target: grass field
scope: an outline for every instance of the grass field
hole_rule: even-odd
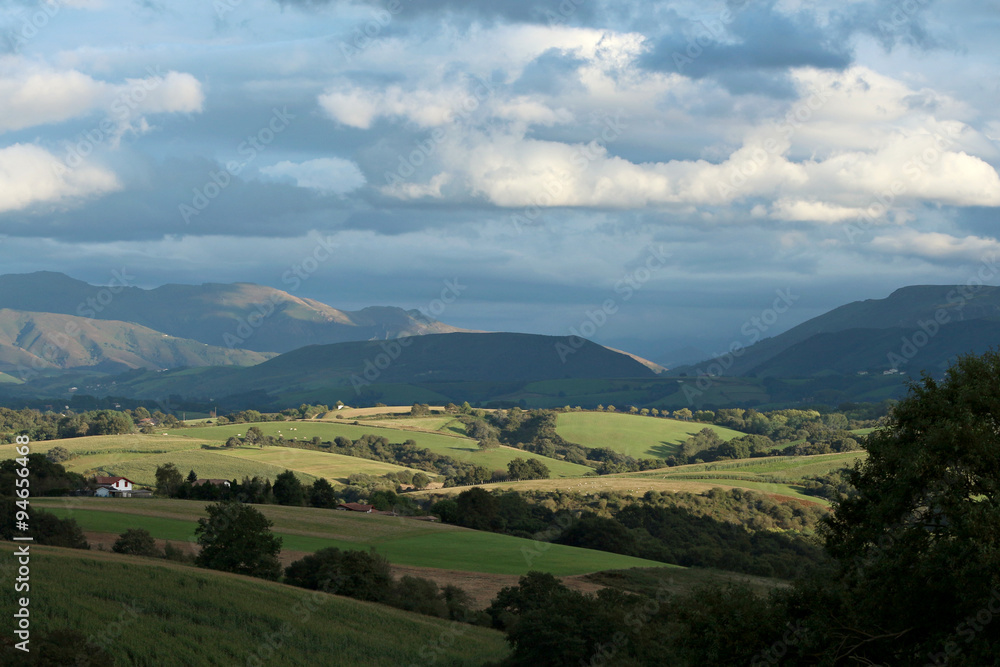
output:
[[[784,495],[808,502],[830,505],[825,499],[803,493],[804,488],[794,482],[808,477],[823,475],[838,469],[852,466],[855,461],[866,456],[864,451],[807,456],[756,458],[688,465],[621,475],[623,479],[669,482],[696,482],[746,488],[772,494]]]
[[[397,517],[340,512],[329,510],[262,505],[256,507],[274,522],[274,533],[283,537],[283,549],[311,552],[330,546],[359,549],[374,549],[396,564],[476,572],[522,575],[533,569],[549,572],[557,576],[576,575],[604,570],[637,567],[664,567],[662,563],[610,553],[533,541],[526,539]],[[93,498],[49,499],[38,498],[32,504],[65,518],[73,517],[86,531],[120,533],[132,527],[146,528],[155,538],[181,541],[195,541],[194,529],[198,518],[205,516],[205,502],[173,500],[115,500]]]
[[[155,467],[173,462],[183,474],[193,469],[199,478],[241,479],[256,476],[272,480],[286,469],[294,471],[303,483],[311,484],[318,476],[344,483],[351,473],[383,474],[406,469],[392,464],[341,455],[282,447],[222,449],[219,442],[213,442],[208,450],[201,447],[207,440],[171,436],[135,435],[88,437],[32,443],[32,453],[44,453],[56,446],[65,447],[78,457],[63,464],[67,470],[87,475],[96,473],[124,476],[140,485],[155,485]],[[16,457],[15,445],[0,445],[0,460]]]
[[[708,424],[617,413],[589,412],[568,412],[557,415],[556,432],[566,440],[587,447],[606,447],[636,458],[666,458],[676,453],[680,444],[706,427],[712,428],[723,441],[744,435],[736,431]]]
[[[537,491],[594,494],[604,492],[613,492],[623,495],[641,496],[648,491],[703,493],[713,488],[728,488],[737,486],[738,482],[702,480],[641,478],[628,476],[608,476],[560,479],[534,480],[477,485],[477,487],[489,490]],[[438,495],[442,494],[455,495],[472,488],[467,486],[432,489],[413,493],[416,496]]]
[[[509,651],[501,633],[409,613],[378,605],[231,574],[205,570],[161,560],[122,556],[110,553],[31,546],[31,638],[55,628],[74,628],[116,657],[113,665],[284,665],[329,664],[389,666],[427,663],[428,654],[440,664],[479,665],[505,657]],[[14,610],[14,586],[5,586],[0,594],[4,610]],[[0,542],[3,562],[13,562],[14,545]]]
[[[490,469],[505,469],[508,463],[515,458],[536,458],[544,462],[554,477],[578,477],[591,472],[591,468],[510,448],[501,448],[482,452],[474,440],[452,434],[405,430],[363,424],[359,425],[313,421],[271,422],[255,424],[243,424],[171,430],[169,437],[186,436],[201,441],[223,442],[233,435],[244,434],[250,426],[258,426],[265,435],[281,435],[288,439],[311,440],[314,436],[328,442],[339,436],[355,440],[367,434],[385,437],[392,443],[401,443],[410,440],[415,441],[418,447],[426,448],[438,454],[484,466]]]

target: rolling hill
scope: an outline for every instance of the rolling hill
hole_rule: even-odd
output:
[[[171,284],[148,290],[128,285],[130,278],[122,272],[108,287],[95,286],[60,273],[44,272],[0,276],[0,308],[78,316],[96,319],[132,322],[180,338],[187,338],[211,345],[265,352],[284,352],[308,345],[377,339],[386,339],[423,334],[464,331],[429,318],[418,311],[391,307],[371,307],[353,312],[339,310],[315,300],[302,298],[274,288],[248,283],[187,285]]]
[[[72,628],[115,655],[117,665],[296,665],[309,664],[400,665],[421,664],[428,652],[443,664],[480,665],[507,655],[508,649],[501,632],[402,611],[377,604],[305,590],[278,583],[156,559],[33,545],[31,549],[32,586],[31,595],[32,651],[39,637],[54,630]],[[6,609],[14,609],[14,587],[8,585],[0,597]],[[1,543],[0,552],[7,562],[14,560],[14,544]],[[441,637],[449,637],[447,645],[431,644]]]
[[[25,369],[40,370],[92,369],[107,372],[121,372],[128,369],[158,369],[197,366],[235,365],[246,366],[260,363],[274,355],[208,345],[202,342],[172,336],[141,326],[114,320],[100,320],[70,315],[0,309],[0,371],[6,371],[16,376]]]
[[[521,384],[538,380],[586,378],[653,378],[656,373],[629,356],[581,339],[511,333],[454,333],[417,336],[398,341],[370,341],[306,347],[286,353],[253,367],[200,369],[196,374],[188,371],[134,374],[117,378],[116,393],[139,398],[154,398],[169,395],[222,398],[254,390],[264,402],[284,396],[287,403],[306,393],[327,392],[329,402],[340,396],[353,399],[371,385],[414,385],[432,390],[446,391],[449,383]],[[573,346],[573,353],[560,356],[560,349]]]
[[[972,352],[980,353],[1000,343],[1000,288],[989,286],[922,285],[900,288],[885,298],[853,302],[811,319],[779,335],[759,341],[734,358],[708,360],[674,371],[691,375],[701,373],[718,374],[720,364],[725,376],[806,377],[827,373],[846,374],[887,370],[895,367],[915,375],[924,370],[937,373],[956,356]]]

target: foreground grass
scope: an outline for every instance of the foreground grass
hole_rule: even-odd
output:
[[[664,567],[663,563],[594,550],[537,542],[532,540],[397,517],[340,512],[320,509],[256,505],[274,524],[273,532],[282,537],[284,550],[313,552],[329,546],[352,549],[374,549],[395,564],[475,572],[522,575],[533,569],[563,576],[582,574],[608,569],[625,569],[635,567]],[[62,518],[73,517],[87,532],[120,533],[129,528],[145,528],[158,539],[194,542],[197,519],[205,516],[205,501],[101,499],[96,498],[58,499],[33,499],[33,505],[50,511]]]
[[[606,447],[636,458],[666,458],[676,453],[683,442],[705,428],[712,428],[723,441],[745,435],[733,430],[701,423],[617,413],[591,412],[565,412],[557,415],[556,432],[566,440],[589,448]]]
[[[507,656],[508,650],[501,633],[409,613],[383,606],[304,590],[280,584],[157,560],[32,545],[30,611],[34,636],[59,627],[76,629],[115,656],[114,665],[302,665],[309,664],[390,665],[426,664],[432,656],[439,665],[478,665]],[[0,596],[7,619],[14,612],[14,586],[4,586]],[[0,542],[0,556],[5,564],[13,561],[14,545]]]

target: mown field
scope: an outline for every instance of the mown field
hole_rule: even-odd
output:
[[[158,560],[35,545],[31,549],[30,619],[34,638],[55,628],[73,628],[114,656],[114,665],[287,665],[328,664],[390,666],[428,663],[429,655],[438,664],[479,665],[505,657],[509,652],[502,633],[401,611],[383,606],[265,581]],[[13,586],[4,586],[0,595],[7,616],[13,611],[15,594]],[[14,545],[0,542],[0,555],[5,563],[13,562]]]
[[[315,421],[299,421],[295,422],[272,422],[253,424],[241,424],[179,429],[168,432],[170,437],[188,437],[202,441],[225,442],[230,436],[245,434],[249,426],[258,426],[265,435],[283,435],[286,439],[311,440],[314,436],[328,442],[339,436],[355,440],[368,434],[384,437],[393,443],[401,443],[412,439],[418,447],[426,448],[438,454],[484,466],[491,470],[506,469],[508,463],[515,458],[538,458],[548,467],[553,477],[578,477],[592,471],[587,467],[510,448],[481,451],[475,440],[452,434],[439,433],[389,428],[362,423],[358,425]]]
[[[273,532],[283,538],[283,550],[313,552],[329,546],[367,550],[373,548],[395,564],[465,571],[522,575],[533,569],[549,572],[557,576],[577,575],[608,569],[622,569],[634,567],[664,567],[663,563],[592,550],[538,542],[532,540],[391,516],[359,514],[312,508],[261,505],[256,507],[274,522]],[[119,534],[129,528],[146,528],[155,538],[179,541],[195,541],[196,519],[206,516],[205,503],[196,501],[80,498],[54,499],[37,498],[32,504],[65,518],[72,517],[87,531]]]
[[[744,435],[739,432],[721,427],[701,423],[618,413],[592,412],[568,412],[557,415],[556,432],[566,440],[589,448],[606,447],[636,458],[666,458],[676,453],[683,442],[706,427],[715,431],[723,441]]]
[[[123,476],[140,485],[154,486],[156,467],[173,462],[183,474],[193,469],[199,478],[239,479],[256,476],[272,480],[286,469],[294,471],[303,483],[310,484],[319,477],[344,483],[351,473],[383,474],[407,469],[397,465],[342,455],[283,447],[255,447],[223,448],[219,442],[173,436],[136,434],[117,436],[97,436],[31,443],[33,453],[46,453],[53,447],[62,446],[77,456],[63,464],[67,470],[89,475],[96,473]],[[0,445],[0,460],[16,457],[15,445]]]
[[[621,475],[624,479],[672,482],[686,481],[717,484],[751,489],[767,493],[790,496],[805,501],[829,505],[829,501],[802,493],[804,489],[798,482],[808,477],[824,475],[841,468],[850,467],[858,460],[867,456],[865,451],[850,452],[807,456],[788,456],[744,459],[681,466]]]

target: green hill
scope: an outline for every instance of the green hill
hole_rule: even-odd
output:
[[[663,563],[611,553],[556,544],[399,517],[302,507],[254,505],[274,523],[273,532],[283,538],[283,549],[295,552],[313,552],[329,546],[350,549],[374,549],[394,564],[462,571],[515,575],[522,575],[533,569],[566,576],[619,568],[642,567],[665,567]],[[53,499],[36,498],[32,504],[64,518],[73,517],[85,531],[120,533],[129,528],[145,528],[156,538],[177,541],[196,541],[194,532],[198,518],[205,516],[206,501],[161,500],[149,499],[117,501],[97,498]]]
[[[806,376],[827,371],[846,373],[891,367],[886,357],[893,352],[899,355],[905,338],[912,340],[917,333],[943,325],[926,343],[914,346],[922,353],[906,370],[917,376],[920,370],[941,371],[940,363],[958,354],[983,350],[998,343],[1000,328],[1000,288],[991,286],[922,285],[900,288],[884,299],[871,299],[850,303],[811,319],[779,335],[761,340],[727,363],[723,374],[737,376],[752,374],[759,376]],[[691,374],[707,372],[714,359],[674,371]]]
[[[656,373],[629,356],[581,339],[513,333],[454,333],[416,336],[397,341],[370,341],[303,347],[250,368],[203,369],[195,374],[186,371],[136,374],[117,378],[116,392],[145,399],[174,394],[186,397],[224,397],[254,392],[257,407],[267,402],[297,404],[303,396],[340,396],[344,399],[367,401],[370,385],[412,385],[421,388],[435,403],[447,398],[450,384],[477,383],[489,384],[491,392],[504,391],[503,385],[518,385],[537,380],[569,378],[653,378]],[[461,394],[447,400],[465,401]],[[384,402],[406,402],[393,399]]]
[[[114,665],[293,665],[322,664],[388,666],[423,664],[429,655],[441,664],[479,665],[507,656],[508,648],[501,633],[401,611],[392,608],[237,575],[200,569],[167,561],[35,545],[31,547],[30,627],[34,638],[56,629],[74,629],[115,656]],[[0,596],[7,618],[15,607],[13,586],[4,586]],[[0,543],[0,554],[5,562],[14,562],[12,543]]]
[[[576,477],[592,472],[592,468],[515,449],[503,447],[485,451],[479,449],[477,441],[461,436],[389,428],[380,426],[331,422],[305,421],[301,422],[275,422],[254,424],[266,435],[307,440],[317,437],[324,441],[332,441],[339,436],[356,440],[367,434],[385,437],[392,443],[401,443],[412,439],[418,447],[428,449],[438,454],[484,466],[492,470],[506,468],[508,463],[516,457],[540,459],[555,477]],[[180,436],[223,443],[231,436],[244,433],[251,424],[234,424],[230,425],[178,429],[168,432],[173,436]],[[326,453],[315,452],[320,456],[330,456]]]
[[[666,458],[676,453],[681,443],[705,428],[711,428],[724,441],[744,435],[736,431],[709,424],[618,413],[596,412],[568,412],[557,414],[556,433],[566,440],[590,448],[605,447],[636,458]]]

